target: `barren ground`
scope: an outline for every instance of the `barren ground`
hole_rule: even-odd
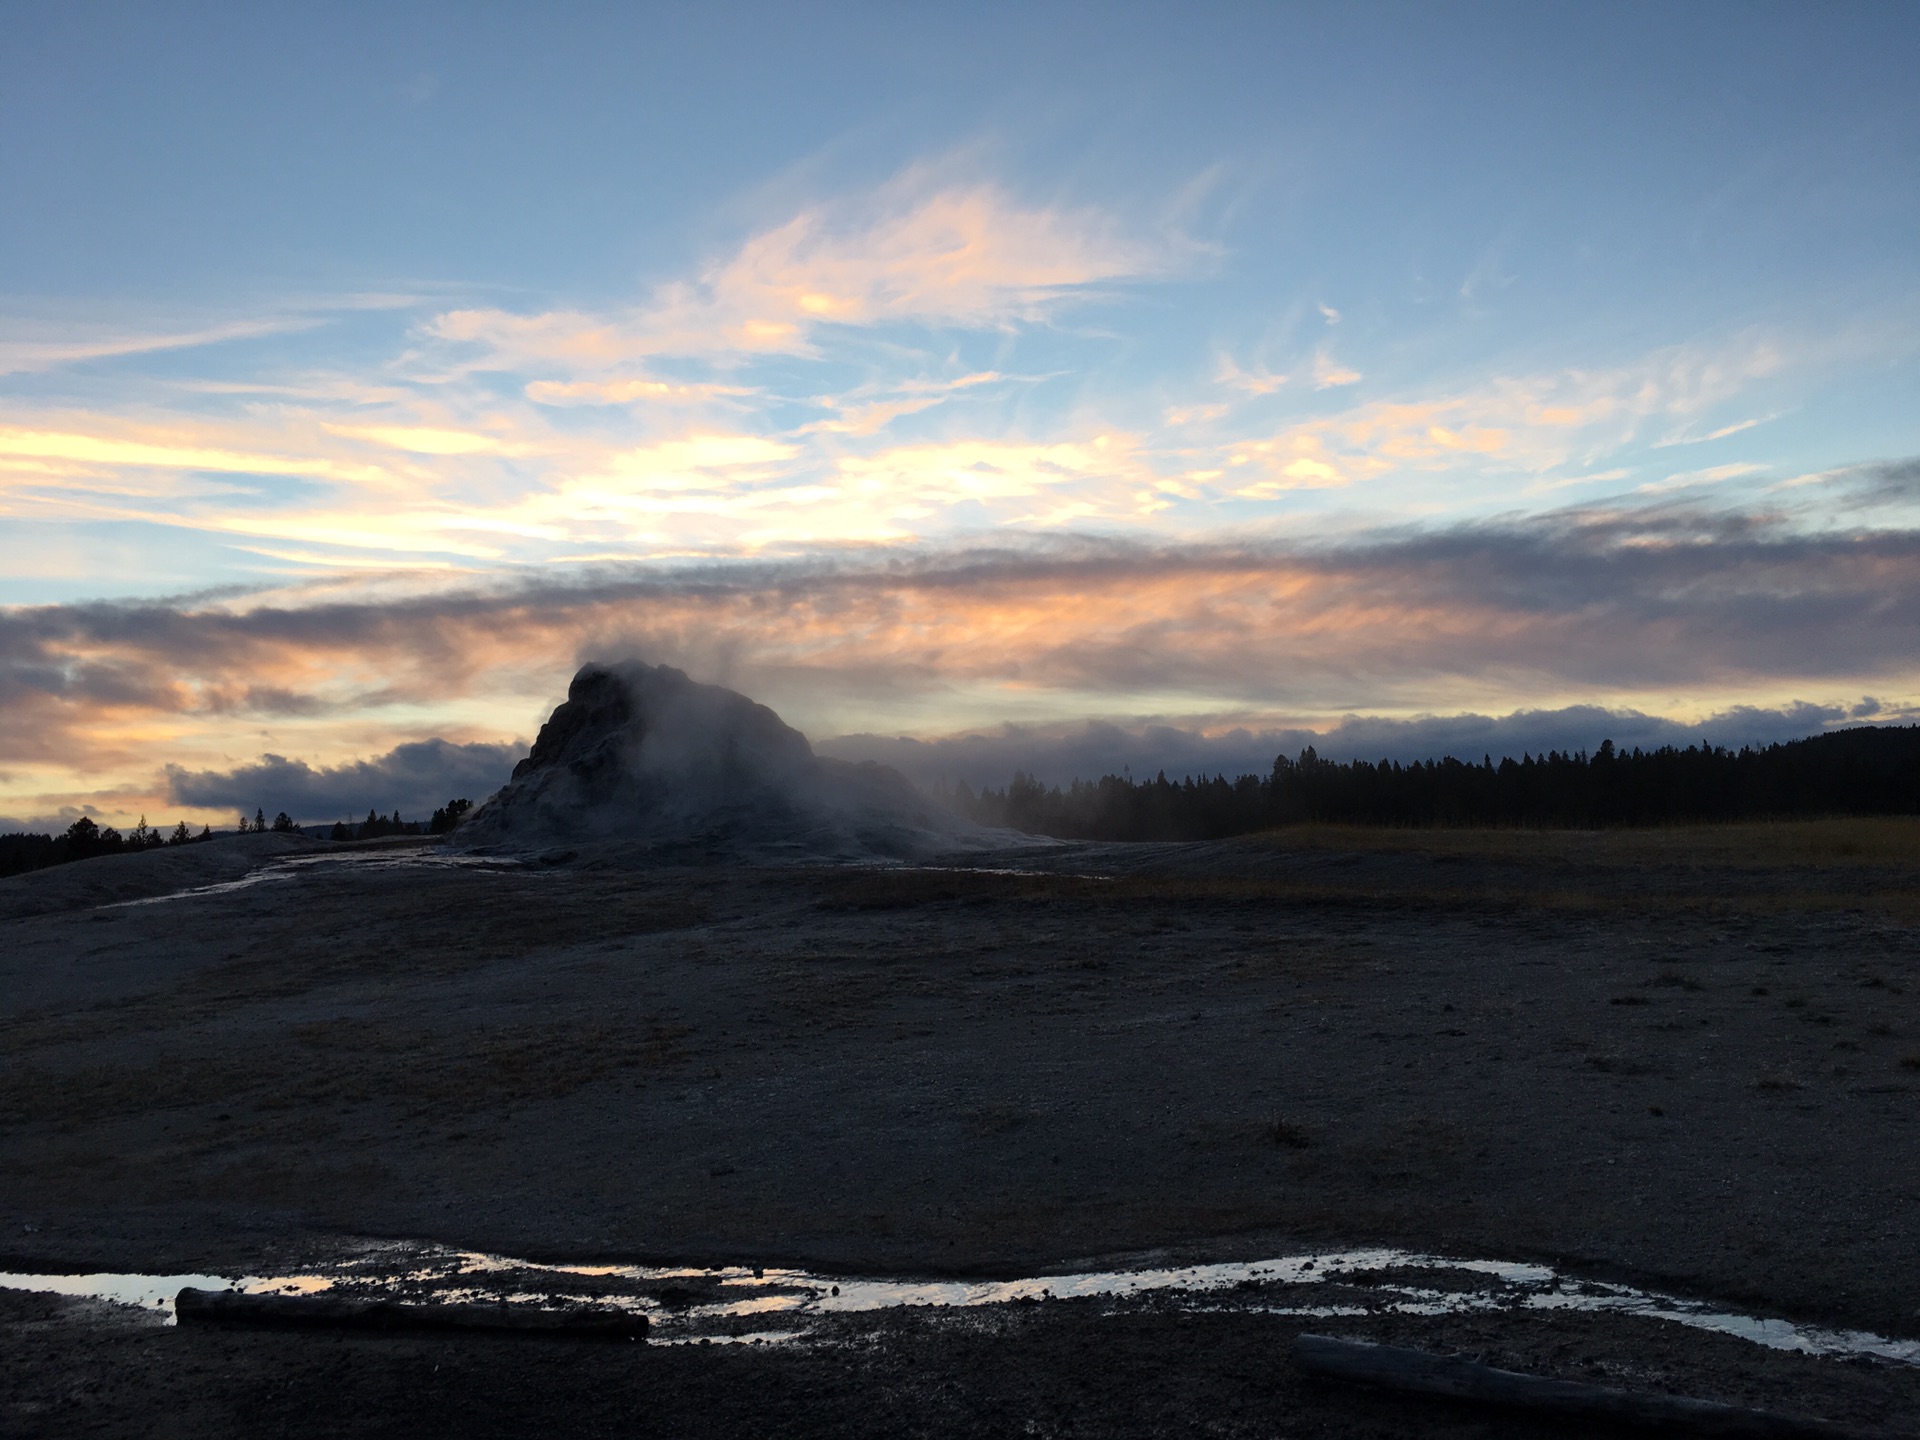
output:
[[[866,1273],[1022,1273],[1136,1251],[1231,1259],[1371,1241],[1469,1256],[1535,1259],[1765,1313],[1908,1336],[1920,1333],[1920,824],[1838,822],[1602,836],[1298,831],[1211,846],[1061,846],[968,863],[1029,873],[565,864],[517,869],[393,867],[377,848],[249,888],[113,908],[99,903],[230,879],[297,842],[255,836],[0,881],[0,1261],[13,1270],[256,1271],[329,1254],[342,1236],[402,1236],[543,1258],[775,1263]],[[633,1428],[637,1385],[657,1433],[1007,1431],[1146,1434],[1189,1420],[1226,1433],[1474,1433],[1475,1419],[1303,1388],[1280,1358],[1297,1320],[1058,1308],[942,1326],[908,1313],[864,1326],[858,1345],[756,1353],[192,1334],[104,1318],[99,1308],[14,1296],[0,1306],[6,1423],[25,1433],[169,1433],[166,1425],[305,1433],[344,1395],[369,1433],[535,1429],[515,1406],[547,1404],[561,1429]],[[1888,1423],[1920,1409],[1920,1373],[1779,1355],[1649,1322],[1487,1317],[1376,1322],[1353,1331],[1574,1373],[1595,1364],[1698,1392]]]

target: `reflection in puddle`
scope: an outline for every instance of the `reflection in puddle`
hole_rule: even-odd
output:
[[[423,850],[386,853],[351,852],[336,854],[303,855],[271,861],[237,879],[101,906],[105,909],[145,906],[204,896],[226,894],[266,884],[288,881],[325,869],[351,867],[359,872],[419,869],[479,868],[518,869],[522,866],[490,856]]]
[[[242,1277],[109,1275],[63,1276],[0,1274],[0,1288],[49,1291],[139,1306],[172,1317],[173,1296],[185,1285],[287,1295],[325,1291],[442,1302],[589,1303],[642,1312],[651,1318],[655,1343],[772,1343],[803,1338],[818,1317],[903,1307],[964,1308],[1069,1300],[1129,1302],[1319,1318],[1569,1310],[1659,1319],[1773,1348],[1821,1356],[1868,1356],[1920,1366],[1920,1343],[1717,1310],[1705,1303],[1566,1276],[1545,1265],[1454,1259],[1383,1249],[1310,1254],[1259,1261],[1045,1275],[1004,1281],[862,1279],[783,1269],[544,1265],[474,1252],[387,1244],[310,1274]]]
[[[1117,878],[1113,874],[1026,868],[953,865],[914,864],[905,861],[891,864],[870,864],[869,868],[890,873],[981,875],[1008,877],[1060,879],[1073,879],[1109,882]]]
[[[0,1273],[0,1288],[32,1291],[95,1299],[130,1306],[162,1311],[171,1321],[174,1299],[180,1289],[187,1287],[221,1289],[233,1283],[228,1278],[204,1275],[73,1274],[48,1275]]]

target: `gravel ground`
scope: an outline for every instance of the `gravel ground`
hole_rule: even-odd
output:
[[[550,866],[450,867],[440,851],[334,851],[261,836],[0,881],[0,1264],[15,1270],[259,1271],[337,1254],[345,1237],[398,1236],[542,1258],[797,1264],[849,1273],[1018,1274],[1151,1247],[1222,1260],[1362,1243],[1533,1260],[1764,1313],[1914,1336],[1920,1187],[1920,826],[1834,824],[1618,837],[1300,832],[1212,846],[1058,846],[918,872],[670,863],[587,853]],[[859,1344],[614,1356],[588,1347],[190,1334],[107,1319],[98,1307],[12,1296],[3,1329],[9,1423],[34,1433],[306,1432],[344,1403],[365,1433],[430,1429],[416,1402],[463,1434],[525,1429],[545,1395],[573,1430],[630,1426],[638,1393],[662,1433],[941,1433],[962,1428],[1053,1433],[1406,1433],[1413,1411],[1299,1383],[1279,1357],[1298,1320],[1072,1309],[960,1323],[905,1314],[866,1323]],[[1371,1319],[1372,1337],[1500,1353],[1568,1373],[1609,1352],[1717,1394],[1885,1422],[1913,1408],[1912,1371],[1805,1359],[1614,1316]],[[327,857],[255,885],[148,904],[100,904],[232,880],[308,854]],[[1419,1411],[1437,1434],[1482,1421]]]

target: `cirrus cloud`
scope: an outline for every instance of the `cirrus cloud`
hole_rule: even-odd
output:
[[[982,329],[1036,321],[1094,286],[1166,271],[1174,261],[1175,246],[1143,242],[1099,209],[1025,203],[993,184],[940,184],[926,172],[913,171],[857,202],[808,207],[705,266],[696,279],[666,283],[647,303],[617,315],[561,310],[525,314],[496,309],[459,309],[436,316],[425,328],[433,338],[472,349],[471,366],[517,370],[547,366],[590,372],[660,357],[813,353],[814,336],[822,326],[861,327],[900,323]]]

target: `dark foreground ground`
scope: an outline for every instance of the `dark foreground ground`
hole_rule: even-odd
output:
[[[1244,1258],[1375,1241],[1465,1256],[1529,1259],[1805,1321],[1920,1334],[1920,826],[1888,822],[1606,836],[1299,834],[1215,846],[1064,848],[991,861],[1032,874],[562,865],[511,870],[387,867],[381,850],[245,889],[114,909],[98,902],[230,878],[289,842],[277,836],[67,867],[0,885],[0,1264],[15,1270],[261,1271],[325,1258],[348,1236],[401,1236],[542,1258],[801,1264],[844,1272],[1018,1274],[1156,1246],[1193,1258]],[[1065,1303],[944,1317],[914,1311],[833,1322],[822,1343],[750,1350],[203,1333],[137,1325],[92,1306],[0,1293],[1,1426],[22,1434],[593,1433],[1548,1433],[1309,1385],[1282,1358],[1299,1319]],[[1534,1315],[1314,1322],[1371,1338],[1484,1353],[1499,1362],[1920,1429],[1920,1370],[1799,1358],[1646,1320]]]
[[[1382,1396],[1298,1375],[1283,1357],[1302,1322],[1254,1314],[1188,1315],[1147,1308],[1092,1315],[1082,1302],[1001,1308],[956,1321],[907,1310],[824,1329],[830,1343],[787,1348],[637,1346],[495,1338],[380,1337],[201,1331],[142,1326],[49,1297],[0,1293],[7,1338],[0,1373],[1,1433],[12,1435],[203,1437],[464,1436],[1066,1437],[1152,1436],[1475,1437],[1604,1437],[1621,1433],[1609,1427],[1516,1417],[1439,1402]],[[1697,1335],[1676,1346],[1673,1328],[1655,1321],[1540,1315],[1521,1322],[1502,1317],[1315,1322],[1314,1329],[1477,1355],[1493,1363],[1614,1386],[1665,1389],[1823,1416],[1868,1433],[1910,1433],[1920,1394],[1913,1373],[1758,1350],[1739,1340]]]

